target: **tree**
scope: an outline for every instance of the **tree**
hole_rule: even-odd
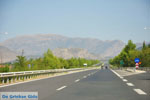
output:
[[[122,66],[127,67],[134,67],[135,65],[134,59],[136,58],[140,58],[140,61],[143,63],[139,66],[147,67],[150,67],[150,50],[149,46],[147,47],[145,43],[146,42],[143,42],[143,46],[142,50],[138,50],[134,49],[136,48],[136,45],[131,42],[133,41],[129,40],[128,43],[118,56],[114,57],[114,58],[109,60],[109,63],[113,65],[117,66],[121,65],[119,63],[120,60],[123,60],[124,61],[124,65]]]
[[[25,56],[17,56],[17,59],[15,63],[15,70],[19,71],[20,70],[27,70],[27,60]]]
[[[150,44],[148,44],[148,48],[150,48]]]
[[[140,54],[140,59],[142,63],[141,66],[144,67],[150,67],[150,48],[146,48],[143,50],[142,51]]]
[[[14,67],[12,71],[17,71],[28,70],[33,70],[54,69],[66,68],[69,69],[67,68],[83,67],[83,63],[88,63],[88,66],[99,63],[99,61],[97,60],[89,60],[82,58],[83,59],[78,58],[74,58],[68,59],[67,60],[62,58],[59,58],[53,55],[52,51],[49,49],[48,48],[47,52],[45,52],[43,57],[37,58],[35,59],[31,59],[27,60],[25,56],[17,56],[17,58],[18,58],[14,64],[15,68]],[[28,64],[31,64],[32,67],[30,69],[28,68]]]
[[[142,50],[146,49],[147,47],[145,41],[143,43]]]
[[[130,50],[135,50],[136,46],[132,41],[133,40],[129,40],[128,43],[123,50],[124,51],[127,53],[129,53]]]

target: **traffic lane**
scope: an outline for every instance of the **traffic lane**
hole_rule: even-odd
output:
[[[39,100],[149,100],[144,96],[138,95],[138,94],[134,92],[132,88],[127,86],[122,80],[109,70],[105,69],[107,70],[101,70],[96,73],[95,74],[88,77],[82,80],[75,84],[73,84],[58,92],[46,98]]]
[[[134,86],[141,89],[148,94],[149,97],[150,95],[150,73],[147,72],[147,73],[138,74],[134,75],[127,76],[123,77],[128,80],[128,81],[133,83],[134,84],[136,85]]]
[[[38,92],[40,97],[45,97],[50,95],[51,94],[55,93],[57,88],[61,87],[61,86],[70,84],[74,83],[74,80],[81,78],[86,75],[88,74],[96,71],[96,69],[92,70],[91,70],[80,72],[74,73],[66,75],[60,76],[55,77],[46,79],[39,80],[26,83],[18,84],[19,85],[14,85],[6,87],[4,87],[0,88],[0,92],[4,92],[5,91],[9,92],[13,92],[17,91],[15,92],[21,91],[19,92],[23,91],[25,92],[25,91],[29,92],[27,91],[36,91]]]

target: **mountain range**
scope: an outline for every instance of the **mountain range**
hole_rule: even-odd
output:
[[[56,56],[66,58],[66,59],[72,57],[81,57],[91,59],[99,59],[107,57],[113,57],[117,55],[122,49],[125,45],[125,43],[120,40],[109,40],[103,41],[98,39],[90,38],[81,38],[77,37],[75,38],[69,37],[53,34],[39,34],[35,35],[27,35],[19,36],[12,38],[6,40],[0,43],[0,45],[5,47],[17,53],[17,54],[21,54],[22,50],[24,50],[24,55],[32,57],[35,57],[43,55],[43,53],[47,51],[48,48],[51,49]]]
[[[3,63],[15,60],[17,55],[17,53],[11,50],[6,47],[2,46],[0,46],[0,63]]]

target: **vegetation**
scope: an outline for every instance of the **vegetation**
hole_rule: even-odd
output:
[[[141,65],[139,66],[146,67],[150,67],[150,43],[148,46],[144,43],[146,42],[143,42],[142,50],[138,50],[136,49],[136,45],[130,40],[129,39],[128,43],[121,52],[120,54],[112,59],[109,60],[109,63],[112,65],[117,66],[130,67],[134,67],[135,65],[134,59],[137,58],[139,58],[141,62]]]
[[[10,71],[20,71],[35,70],[39,70],[54,69],[67,68],[65,69],[74,68],[78,67],[76,68],[84,67],[83,64],[86,63],[87,63],[87,67],[95,64],[99,63],[99,60],[89,60],[82,58],[76,58],[66,59],[68,60],[61,58],[59,58],[53,55],[52,51],[49,48],[48,51],[45,53],[44,53],[43,57],[42,57],[35,59],[31,59],[27,60],[25,56],[21,55],[23,56],[17,56],[17,59],[13,65],[12,63],[12,67]],[[3,71],[1,71],[1,68],[0,71],[1,72],[5,72],[3,68]],[[8,70],[9,72],[9,67]]]
[[[0,68],[0,72],[9,72],[9,67],[7,65],[6,67],[2,67]]]

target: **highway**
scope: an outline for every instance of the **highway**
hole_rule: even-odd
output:
[[[128,76],[123,77],[116,73],[116,72],[109,69],[95,69],[93,70],[86,71],[60,76],[59,76],[51,78],[43,79],[36,81],[29,82],[15,85],[3,87],[0,88],[0,92],[5,92],[3,91],[11,92],[18,91],[22,92],[26,92],[30,91],[34,92],[38,92],[39,96],[39,100],[150,100],[150,87],[146,87],[145,89],[145,83],[141,83],[141,87],[138,80],[143,80],[144,82],[145,78],[149,82],[148,76],[147,78],[143,77],[145,75],[141,74]],[[149,73],[144,74],[149,76]],[[147,84],[146,86],[150,86],[146,83]],[[128,81],[123,81],[126,80]]]

